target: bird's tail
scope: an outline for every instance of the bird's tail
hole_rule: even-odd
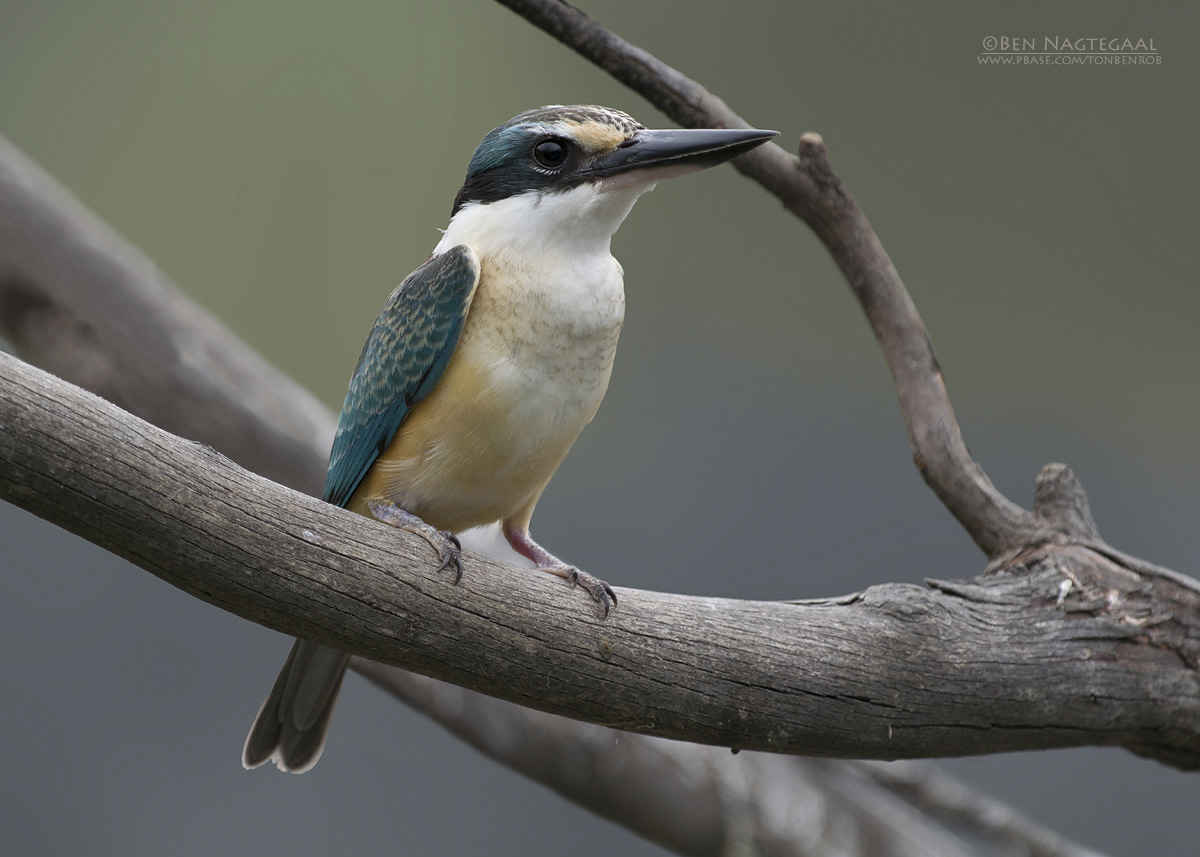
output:
[[[245,768],[252,769],[271,759],[283,771],[302,773],[315,766],[323,751],[332,715],[350,656],[344,653],[307,640],[297,639],[269,695],[260,709],[246,740],[242,760]]]

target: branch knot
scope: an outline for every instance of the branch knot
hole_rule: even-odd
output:
[[[1049,463],[1043,467],[1036,480],[1034,496],[1034,512],[1054,528],[1070,536],[1087,541],[1102,540],[1094,520],[1086,494],[1079,481],[1070,468],[1064,463]]]

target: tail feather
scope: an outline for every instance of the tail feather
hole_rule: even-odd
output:
[[[333,711],[349,660],[349,655],[299,638],[294,645],[269,695],[263,704],[246,739],[242,760],[245,768],[252,769],[271,759],[282,770],[301,774],[315,765],[323,751]]]

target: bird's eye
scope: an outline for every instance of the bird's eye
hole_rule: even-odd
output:
[[[538,164],[549,169],[556,169],[562,166],[567,157],[568,151],[567,146],[557,140],[547,139],[535,144],[533,151],[533,155]]]

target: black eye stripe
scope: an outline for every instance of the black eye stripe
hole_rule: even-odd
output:
[[[518,194],[533,191],[566,191],[590,180],[589,174],[578,171],[588,154],[579,143],[565,136],[551,133],[543,129],[537,129],[529,136],[515,141],[502,152],[494,165],[474,171],[469,170],[468,175],[456,198],[451,211],[452,217],[467,203],[491,203]]]

